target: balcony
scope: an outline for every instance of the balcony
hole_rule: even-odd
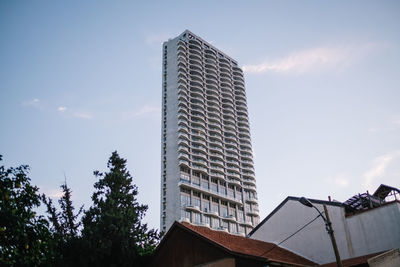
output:
[[[219,105],[219,101],[214,98],[207,98],[207,105],[212,105],[210,106],[216,105],[218,106]]]
[[[218,160],[222,162],[223,162],[224,158],[222,154],[213,152],[210,152],[210,157],[214,157]]]
[[[186,205],[185,208],[187,210],[196,211],[200,211],[200,207],[199,206],[191,205]]]
[[[192,167],[192,169],[200,171],[207,174],[208,173],[208,169],[202,166],[195,164],[193,164]]]
[[[228,178],[240,180],[240,176],[241,175],[235,172],[231,171],[228,170],[227,175]],[[235,170],[233,169],[232,169],[230,170]],[[240,183],[240,182],[239,180],[239,185]]]
[[[235,179],[229,178],[229,175],[228,177],[228,183],[233,185],[240,186],[241,186],[241,185],[240,181]]]
[[[216,73],[217,71],[217,69],[215,65],[208,63],[207,62],[208,59],[205,59],[205,63],[206,62],[204,66],[206,71],[208,70],[213,71]]]
[[[249,185],[245,184],[241,185],[244,186],[242,187],[248,190],[253,191],[255,192],[256,191],[256,187],[254,186]]]
[[[189,131],[188,127],[184,126],[180,126],[179,124],[178,128],[178,132],[185,133],[189,134]]]
[[[217,128],[217,130],[221,131],[221,125],[218,123],[214,121],[208,121],[208,125],[211,127],[213,127]]]
[[[189,161],[189,155],[185,153],[179,153],[178,155],[178,159],[180,159],[184,160]]]
[[[214,89],[215,90],[219,90],[217,89],[218,87],[218,82],[213,79],[206,79],[205,82],[208,88],[209,87],[213,87]]]
[[[222,136],[219,134],[211,133],[209,134],[210,140],[212,138],[216,139],[220,142],[222,142]]]
[[[181,181],[178,183],[178,186],[190,189],[194,189],[199,192],[204,193],[223,200],[231,202],[237,205],[242,206],[243,204],[242,202],[223,194],[218,193],[213,191],[212,190],[203,188],[198,185],[194,185],[193,183],[189,184]],[[213,212],[208,212],[206,213],[212,215]],[[218,216],[218,214],[216,214],[213,216]]]
[[[217,65],[217,64],[216,60],[210,58],[206,58],[205,61],[207,63],[212,65],[216,67]]]
[[[228,70],[229,72],[230,70],[230,66],[229,62],[224,62],[220,60],[222,59],[219,59],[219,66],[220,68],[224,68]]]
[[[256,204],[258,203],[258,199],[255,197],[248,197],[247,199],[246,197],[246,202]]]
[[[223,149],[220,148],[216,146],[210,145],[209,148],[211,150],[217,151],[221,153],[223,153]]]
[[[236,217],[233,215],[227,215],[223,216],[223,219],[226,220],[233,222],[236,222]]]
[[[259,216],[259,211],[257,210],[250,210],[246,212],[248,215],[255,216]]]
[[[192,144],[192,151],[198,150],[199,151],[203,151],[201,152],[207,153],[207,149],[204,147],[200,145]]]
[[[207,146],[206,142],[202,140],[195,137],[192,137],[192,143],[195,144],[200,144],[204,146]]]
[[[254,173],[250,173],[243,171],[243,179],[254,180],[255,180],[255,176]],[[254,184],[255,186],[255,183]]]
[[[196,81],[200,83],[203,83],[203,77],[199,75],[195,74],[191,74],[189,75],[191,80],[194,81]]]
[[[244,88],[245,84],[244,85],[244,81],[239,80],[235,80],[234,83],[235,86],[242,87]]]
[[[202,160],[206,162],[207,160],[207,155],[203,153],[195,151],[192,151],[192,155],[197,156],[195,157],[200,157]]]
[[[237,160],[233,160],[228,157],[227,156],[226,162],[229,164],[233,165],[237,168],[241,167],[240,166],[238,161]]]
[[[211,55],[216,58],[216,54],[213,50],[209,49],[206,48],[205,51],[205,53]]]
[[[199,51],[197,50],[199,49],[194,49],[189,47],[189,55],[192,56],[190,55],[195,55],[200,58],[202,57],[202,53]]]
[[[224,172],[224,168],[219,166],[215,164],[210,164],[210,170],[218,171],[223,173]]]
[[[187,167],[190,167],[190,162],[186,160],[179,160],[178,162],[179,166],[182,166],[183,165]]]
[[[191,58],[193,59],[189,59],[189,64],[195,66],[201,67],[202,69],[202,62],[199,60],[195,59]]]
[[[193,39],[189,39],[189,45],[193,45],[197,47],[201,50],[202,49],[202,45],[201,42],[197,41],[199,40]]]
[[[226,179],[224,178],[226,177],[222,174],[218,172],[215,172],[211,170],[210,172],[210,176],[216,178]]]
[[[178,139],[185,139],[189,140],[190,139],[188,134],[187,133],[179,132],[178,135]]]
[[[227,157],[232,157],[230,158],[238,159],[239,157],[238,158],[238,153],[235,151],[231,151],[227,150],[226,153]]]
[[[245,152],[252,153],[252,150],[248,148],[244,147],[243,148],[241,145],[240,150]]]

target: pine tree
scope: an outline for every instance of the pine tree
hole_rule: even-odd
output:
[[[63,193],[58,202],[62,211],[59,212],[54,206],[51,198],[47,198],[43,193],[41,199],[47,207],[48,218],[52,226],[51,230],[53,239],[56,245],[55,262],[56,266],[69,266],[74,265],[80,262],[80,255],[82,244],[79,234],[79,229],[81,222],[77,220],[79,216],[83,211],[83,205],[75,215],[74,208],[71,198],[72,191],[67,185],[66,181],[60,186]]]
[[[137,186],[132,183],[132,178],[126,167],[126,160],[120,157],[115,150],[110,158],[107,165],[109,171],[103,174],[95,170],[94,174],[99,180],[94,185],[95,191],[92,196],[93,205],[85,214],[83,218],[83,227],[82,238],[86,245],[87,257],[87,265],[94,266],[142,266],[145,260],[153,251],[159,239],[159,234],[154,230],[148,230],[147,224],[141,222],[148,207],[145,205],[140,205],[137,200],[138,191]]]

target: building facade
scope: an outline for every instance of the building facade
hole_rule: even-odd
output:
[[[400,248],[400,202],[397,198],[400,192],[397,188],[381,185],[373,196],[366,193],[356,195],[345,202],[314,200],[310,199],[311,203],[320,211],[324,211],[323,205],[326,205],[332,225],[341,260],[349,259]],[[324,222],[322,218],[317,218],[318,212],[314,209],[301,204],[298,197],[288,197],[250,233],[250,238],[275,243],[286,249],[313,261],[319,264],[325,264],[336,261],[330,238],[326,231]]]
[[[236,61],[191,32],[187,30],[175,38],[163,43],[162,103],[161,200],[161,230],[166,232],[175,221],[185,221],[195,224],[208,226],[215,229],[225,229],[231,233],[248,234],[259,221],[255,176],[243,72],[238,66]]]

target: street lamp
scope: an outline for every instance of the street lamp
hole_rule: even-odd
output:
[[[325,204],[323,204],[324,210],[326,217],[321,213],[319,209],[314,206],[307,198],[303,197],[302,196],[299,200],[300,203],[308,207],[312,207],[315,208],[324,221],[325,222],[326,230],[330,237],[334,251],[336,259],[337,265],[338,267],[342,267],[342,264],[334,235],[334,230],[333,232],[332,224],[330,220],[327,208]]]

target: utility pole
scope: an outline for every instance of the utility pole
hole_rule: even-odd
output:
[[[340,256],[336,242],[335,238],[334,233],[327,208],[325,204],[323,204],[324,211],[326,216],[326,229],[330,237],[334,251],[336,259],[337,265],[338,267],[342,267],[343,266],[341,261]]]

